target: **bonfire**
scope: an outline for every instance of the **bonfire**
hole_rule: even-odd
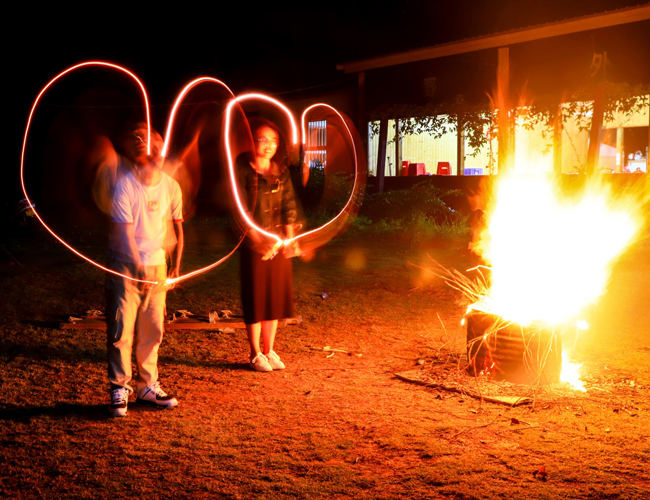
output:
[[[470,248],[483,259],[486,265],[474,269],[477,278],[471,279],[456,271],[446,271],[445,278],[451,286],[461,291],[469,303],[463,322],[467,328],[469,372],[521,383],[551,383],[561,380],[571,383],[574,388],[584,390],[580,377],[580,367],[571,361],[571,350],[580,332],[588,327],[580,315],[586,306],[595,302],[605,292],[613,264],[640,235],[642,193],[617,193],[601,178],[580,178],[569,190],[550,179],[510,175],[499,179],[494,183],[486,210],[485,224],[472,243]]]

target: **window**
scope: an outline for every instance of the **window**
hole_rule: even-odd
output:
[[[305,151],[305,162],[311,168],[320,164],[324,167],[326,165],[327,157],[327,133],[326,135],[327,124],[326,120],[309,122],[308,123],[307,141]]]

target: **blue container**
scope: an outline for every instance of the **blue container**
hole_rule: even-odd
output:
[[[483,175],[483,168],[465,168],[464,171],[464,175]]]

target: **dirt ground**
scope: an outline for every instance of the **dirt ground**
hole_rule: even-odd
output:
[[[464,311],[459,295],[422,267],[432,269],[431,258],[461,271],[476,263],[462,242],[440,242],[421,247],[346,237],[322,248],[311,262],[294,262],[296,309],[303,323],[280,329],[276,346],[288,369],[261,375],[247,368],[247,345],[245,331],[169,330],[159,353],[162,386],[179,397],[180,407],[170,411],[143,410],[132,404],[125,419],[109,419],[104,334],[97,330],[60,330],[55,323],[61,317],[103,307],[103,274],[59,247],[39,230],[4,240],[5,247],[20,265],[6,254],[1,257],[0,390],[0,497],[5,498],[153,498],[303,499],[328,498],[617,498],[646,498],[650,487],[650,375],[650,307],[650,242],[638,243],[615,267],[609,292],[584,314],[592,328],[578,340],[576,354],[585,372],[586,393],[574,391],[562,383],[541,388],[482,381],[482,389],[531,397],[534,402],[513,408],[472,398],[477,384],[462,371],[465,333],[459,324]],[[169,295],[168,309],[202,312],[227,309],[240,313],[236,256],[218,269],[184,284]],[[461,394],[404,382],[393,374],[406,372],[423,380],[454,381]],[[186,263],[190,266],[206,258],[188,247]],[[217,241],[208,250],[218,257],[229,247]]]

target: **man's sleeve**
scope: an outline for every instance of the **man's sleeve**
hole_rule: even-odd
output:
[[[111,215],[114,222],[121,223],[126,223],[130,224],[133,223],[133,218],[131,198],[127,184],[122,180],[118,182],[116,187],[112,202]]]
[[[172,186],[171,209],[171,219],[175,222],[183,222],[182,199],[182,193],[179,185],[177,181],[173,180]]]

